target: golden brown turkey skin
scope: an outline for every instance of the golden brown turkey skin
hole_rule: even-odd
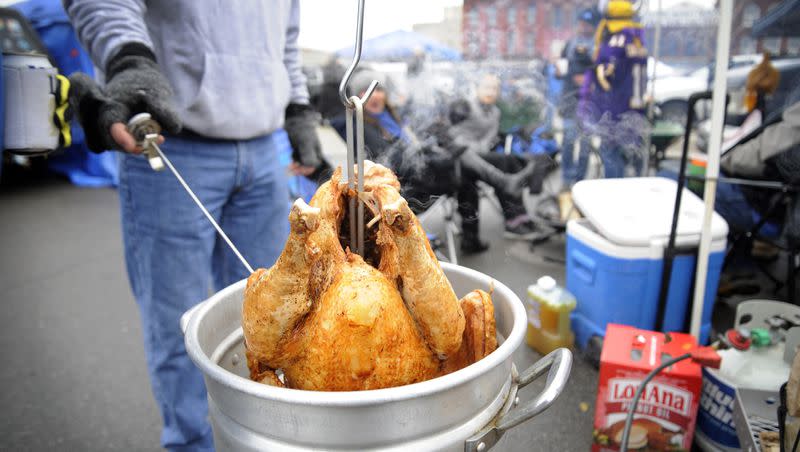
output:
[[[430,379],[439,371],[439,364],[421,337],[395,286],[380,272],[364,262],[359,255],[348,254],[346,261],[303,325],[294,331],[277,364],[283,368],[287,386],[298,389],[340,391],[386,388]]]
[[[383,222],[389,231],[396,248],[393,258],[396,258],[396,271],[400,281],[400,290],[410,312],[417,322],[423,336],[432,349],[440,358],[445,359],[460,349],[465,322],[464,316],[456,296],[430,246],[427,236],[407,203],[393,187],[386,185],[375,187],[373,193],[380,207]],[[382,264],[382,269],[386,269],[388,265]]]
[[[274,266],[267,270],[259,268],[249,277],[245,291],[242,315],[242,324],[249,362],[251,359],[266,363],[272,362],[281,347],[280,343],[285,337],[311,309],[311,299],[308,295],[309,266],[306,250],[306,241],[309,235],[318,228],[320,210],[307,205],[299,199],[292,207],[289,218],[291,231],[283,252]]]
[[[461,344],[459,350],[445,361],[442,374],[453,372],[463,368],[487,356],[497,348],[496,327],[493,305],[490,294],[482,290],[474,290],[462,298],[459,303],[464,314],[466,323]]]
[[[283,252],[274,266],[267,270],[259,269],[250,276],[245,292],[242,319],[250,378],[265,384],[307,390],[340,391],[376,389],[415,383],[458,370],[486,356],[496,348],[494,313],[490,294],[477,290],[458,300],[431,249],[426,234],[398,191],[399,183],[393,173],[381,165],[365,162],[365,193],[361,195],[374,219],[366,248],[368,262],[343,248],[343,224],[353,194],[340,180],[342,170],[338,169],[330,181],[322,185],[308,205],[298,199],[289,216],[291,232]],[[285,381],[279,381],[276,371],[282,370]]]

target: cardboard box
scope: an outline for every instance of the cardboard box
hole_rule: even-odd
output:
[[[592,452],[613,451],[619,450],[625,419],[635,393],[642,379],[653,369],[665,361],[686,353],[697,346],[695,338],[687,334],[673,333],[660,333],[609,323],[606,333],[601,358],[592,447]],[[629,451],[689,451],[691,447],[702,383],[701,366],[687,359],[663,371],[649,383],[638,404],[629,440]]]

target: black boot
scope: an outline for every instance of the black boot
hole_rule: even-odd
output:
[[[460,249],[463,255],[469,255],[481,253],[489,249],[489,243],[482,240],[477,236],[470,236],[464,235],[461,240]]]
[[[521,171],[511,174],[502,171],[485,160],[476,153],[472,151],[467,151],[461,155],[460,160],[463,167],[494,188],[507,195],[517,197],[521,195],[521,191],[529,184],[530,176],[534,173],[535,165],[533,162],[528,163]]]

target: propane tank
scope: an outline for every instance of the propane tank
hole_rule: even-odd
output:
[[[736,392],[736,388],[741,388],[777,392],[782,384],[788,380],[790,371],[790,363],[785,360],[786,342],[786,331],[798,325],[785,322],[788,311],[794,319],[800,311],[796,306],[778,302],[762,301],[760,302],[744,302],[749,309],[754,309],[753,303],[760,303],[759,321],[751,321],[747,324],[750,328],[740,325],[724,334],[722,341],[730,348],[718,351],[723,360],[718,370],[703,368],[703,384],[697,421],[696,440],[701,449],[710,452],[732,452],[741,450],[736,431],[733,415]],[[741,314],[741,305],[737,312],[737,324],[749,314]],[[771,316],[762,313],[774,309],[775,314]]]
[[[0,126],[4,127],[4,141],[2,145],[5,150],[24,155],[34,155],[46,153],[58,148],[60,136],[53,119],[56,108],[59,85],[56,68],[52,66],[46,56],[31,54],[20,55],[12,54],[4,54],[2,60],[5,119]]]

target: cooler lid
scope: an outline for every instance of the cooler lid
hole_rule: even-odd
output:
[[[602,235],[616,244],[635,246],[646,246],[655,241],[668,241],[678,182],[667,178],[657,177],[642,178],[599,179],[579,181],[572,189],[573,201],[583,214]],[[681,245],[699,244],[705,206],[703,200],[684,187],[678,223],[676,242]],[[728,231],[727,222],[714,211],[711,227],[712,240],[726,239]]]

